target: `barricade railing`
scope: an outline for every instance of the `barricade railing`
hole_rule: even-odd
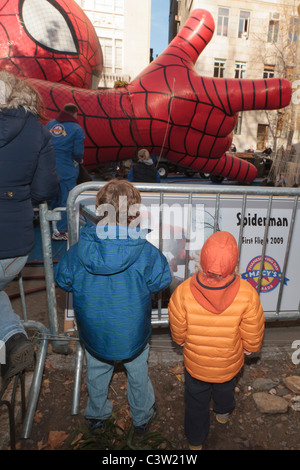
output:
[[[294,320],[300,318],[300,290],[293,295],[298,296],[292,307],[285,308],[286,292],[288,281],[286,277],[287,269],[294,260],[291,260],[291,249],[295,244],[300,228],[299,200],[300,188],[285,188],[254,186],[223,185],[133,183],[142,194],[142,203],[145,195],[155,196],[159,204],[159,248],[163,248],[163,229],[162,225],[166,200],[170,197],[177,199],[184,197],[188,207],[187,213],[186,240],[190,237],[190,226],[194,223],[195,211],[193,207],[195,200],[199,202],[200,212],[206,214],[206,205],[209,206],[209,214],[211,221],[208,225],[211,233],[217,230],[235,231],[241,256],[245,255],[249,247],[259,248],[259,255],[253,258],[254,267],[249,263],[250,268],[241,275],[252,282],[260,295],[272,291],[272,302],[275,306],[265,310],[266,321],[283,320]],[[55,285],[53,275],[53,263],[51,250],[50,221],[60,216],[48,210],[45,204],[40,207],[41,223],[46,223],[43,238],[43,247],[49,308],[50,328],[52,335],[56,333],[64,348],[67,342],[66,336],[60,335],[57,324],[57,309],[55,297]],[[85,197],[95,200],[96,192],[108,182],[88,182],[76,186],[69,194],[66,211],[68,221],[69,247],[77,242],[81,222],[80,207],[84,206]],[[74,379],[74,391],[72,407],[72,415],[78,412],[83,352],[78,340],[76,347],[76,361]],[[166,305],[162,305],[162,296],[158,295],[157,308],[153,309],[152,326],[157,327],[165,327],[169,325]],[[267,250],[273,238],[278,243],[276,248],[282,260],[280,269]],[[189,262],[190,250],[186,248],[185,255],[183,280],[190,275]],[[234,224],[225,220],[229,213],[231,206],[238,210]],[[284,237],[272,235],[275,222],[276,228],[284,227]],[[293,275],[299,279],[300,265],[295,258],[295,264],[292,268]],[[259,216],[248,212],[254,200],[256,208],[263,203],[259,209]],[[253,237],[248,236],[249,226],[256,221],[257,226],[253,228],[254,232]],[[203,220],[203,232],[207,229]],[[287,217],[284,216],[286,209]]]
[[[25,382],[24,371],[22,371],[14,377],[7,380],[2,384],[1,397],[5,394],[9,384],[13,381],[13,390],[11,396],[11,402],[5,400],[0,402],[6,404],[9,414],[10,438],[11,448],[15,449],[15,419],[14,415],[15,409],[15,397],[17,384],[21,385],[21,398],[22,418],[23,420],[21,432],[21,438],[30,438],[34,416],[36,409],[39,396],[48,345],[48,339],[51,335],[50,330],[42,323],[28,318],[28,306],[26,300],[26,293],[24,289],[22,272],[18,275],[19,290],[19,294],[21,302],[22,318],[22,322],[25,329],[34,331],[39,340],[35,358],[34,369],[27,399],[27,407],[25,404]],[[55,317],[55,313],[49,311],[49,317],[50,323]],[[48,302],[55,297],[55,293],[48,298]],[[47,212],[47,204],[43,204],[45,212]],[[46,243],[43,243],[43,252],[45,252]],[[49,229],[48,224],[44,224],[44,228]],[[46,272],[51,274],[50,266]],[[60,213],[55,216],[58,220],[60,217]],[[51,253],[49,253],[48,259],[51,260]]]
[[[239,221],[247,219],[246,211],[249,197],[264,198],[265,214],[263,222],[259,221],[264,227],[263,235],[257,243],[261,248],[261,259],[265,258],[267,249],[269,229],[272,225],[272,208],[277,198],[290,202],[289,216],[282,268],[280,275],[276,307],[265,315],[266,320],[295,319],[300,318],[300,291],[297,305],[293,311],[281,310],[281,303],[283,291],[285,284],[285,276],[290,254],[292,239],[296,242],[296,237],[294,233],[294,228],[296,219],[300,227],[300,212],[297,218],[297,212],[300,208],[298,201],[300,194],[300,188],[221,185],[173,184],[166,184],[134,183],[142,194],[156,193],[161,208],[160,215],[161,224],[164,207],[164,199],[166,195],[187,195],[188,204],[192,204],[193,197],[204,198],[214,196],[215,200],[214,209],[214,219],[211,225],[211,232],[221,229],[219,221],[220,217],[222,197],[240,197],[240,204]],[[70,246],[77,242],[79,227],[78,207],[76,207],[76,199],[85,192],[96,192],[108,182],[88,182],[77,186],[70,192],[67,204],[67,214]],[[236,236],[240,253],[248,248],[247,243],[243,243],[245,226],[241,222]],[[263,262],[261,262],[258,271],[257,292],[262,293],[262,280],[264,272]],[[159,248],[163,246],[161,225],[159,231]],[[185,260],[186,267],[190,251],[186,249]],[[185,269],[185,279],[189,270]],[[162,327],[167,323],[161,322]],[[161,318],[160,311],[157,318]],[[161,325],[158,321],[157,326]]]
[[[55,222],[61,218],[60,211],[49,211],[47,203],[42,203],[39,207],[39,215],[42,245],[44,269],[48,309],[49,329],[43,323],[28,319],[28,306],[26,300],[26,294],[24,290],[22,272],[19,277],[19,288],[23,318],[23,324],[26,329],[34,330],[38,334],[39,344],[36,354],[35,365],[27,400],[27,404],[21,431],[21,438],[28,439],[31,434],[34,416],[38,401],[49,340],[51,340],[53,349],[59,353],[66,353],[69,342],[64,333],[59,332],[54,277],[51,238],[51,222]]]

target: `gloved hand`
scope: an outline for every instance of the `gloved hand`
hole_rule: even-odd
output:
[[[75,102],[79,108],[79,121],[84,127],[86,132],[85,153],[85,164],[90,166],[133,157],[137,149],[146,148],[153,154],[164,156],[170,160],[198,171],[219,175],[241,182],[251,182],[256,176],[256,168],[247,162],[225,154],[232,142],[232,134],[239,111],[283,108],[289,104],[291,97],[291,85],[288,80],[275,78],[269,79],[247,80],[201,77],[194,71],[194,65],[199,55],[212,38],[214,30],[214,21],[210,13],[204,10],[197,9],[192,12],[186,23],[164,52],[130,83],[114,89],[96,90],[73,89],[65,85],[35,80],[31,82],[41,93],[46,103],[47,108],[56,113],[67,102]]]

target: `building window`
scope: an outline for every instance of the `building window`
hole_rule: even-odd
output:
[[[292,82],[294,77],[295,70],[295,66],[286,66],[284,77],[285,78],[286,78],[290,81]]]
[[[104,73],[109,74],[118,74],[122,73],[123,69],[123,42],[121,39],[103,38],[99,37],[104,59]]]
[[[279,25],[279,13],[272,13],[271,15],[270,13],[270,18],[268,31],[268,35],[267,42],[276,42],[278,41]]]
[[[217,35],[220,36],[228,36],[228,32],[229,14],[229,9],[227,8],[218,8],[218,14],[217,31]]]
[[[114,72],[118,74],[122,73],[123,69],[123,41],[119,39],[116,39],[115,42],[115,61]]]
[[[246,68],[246,63],[244,62],[236,62],[235,65],[235,78],[240,79],[241,79],[245,78]]]
[[[225,74],[225,60],[221,59],[215,59],[214,64],[214,72],[213,76],[216,77],[224,78]]]
[[[265,65],[264,67],[263,78],[265,79],[269,78],[273,78],[275,75],[275,66],[273,65]]]
[[[94,0],[94,10],[96,11],[100,11],[114,13],[124,13],[124,0]]]
[[[238,37],[241,38],[247,39],[249,35],[250,21],[250,12],[241,10],[240,13],[239,24]]]
[[[242,129],[242,118],[243,116],[241,111],[239,114],[238,112],[238,117],[237,122],[234,129],[233,133],[236,135],[241,135]]]
[[[257,142],[256,146],[257,150],[261,150],[261,151],[265,150],[267,141],[269,126],[264,124],[258,124],[257,131]]]
[[[300,22],[300,18],[298,17],[292,17],[291,19],[290,17],[289,32],[289,41],[292,42],[296,42],[299,36]]]

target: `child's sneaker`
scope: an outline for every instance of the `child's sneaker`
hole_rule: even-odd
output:
[[[224,424],[228,422],[230,418],[230,413],[227,413],[223,414],[216,414],[216,419],[219,423]]]
[[[89,426],[90,430],[94,431],[94,430],[103,428],[104,424],[105,424],[105,420],[95,419],[89,419],[88,422],[89,422]]]
[[[155,418],[157,414],[157,408],[155,403],[153,406],[153,413],[150,419],[145,423],[139,426],[135,426],[134,429],[134,434],[137,436],[141,436],[149,430],[150,425]]]
[[[34,361],[34,345],[25,335],[21,333],[17,333],[8,339],[5,345],[6,347],[6,364],[1,364],[1,375],[4,381],[5,381],[24,370],[28,367],[33,365]]]
[[[68,239],[68,233],[66,232],[59,232],[58,234],[54,232],[53,232],[52,236],[52,240],[57,241],[67,241]]]
[[[197,450],[195,451],[199,450],[202,450],[202,445],[197,446],[191,445],[189,443],[189,449],[192,450]]]

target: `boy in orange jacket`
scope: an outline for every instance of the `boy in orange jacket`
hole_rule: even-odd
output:
[[[227,422],[235,406],[234,392],[236,376],[244,364],[244,355],[259,351],[262,344],[265,323],[264,314],[257,292],[248,282],[240,278],[236,271],[238,260],[238,247],[235,239],[229,232],[219,231],[210,236],[203,245],[200,257],[201,268],[190,278],[179,285],[171,297],[169,304],[169,318],[172,337],[177,344],[182,345],[185,370],[185,432],[191,449],[201,449],[209,430],[210,417],[209,404],[212,395],[217,420],[222,423]]]

